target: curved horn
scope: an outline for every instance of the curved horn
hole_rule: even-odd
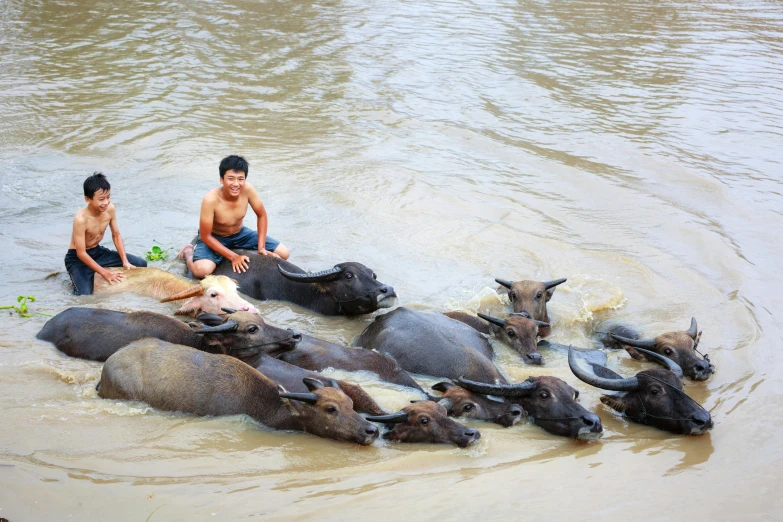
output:
[[[341,267],[336,267],[318,272],[300,274],[287,271],[279,263],[277,266],[279,272],[285,277],[290,280],[303,283],[325,282],[335,280],[344,269]]]
[[[389,423],[401,423],[407,421],[408,413],[404,411],[400,411],[398,412],[381,416],[365,416],[366,420],[374,422]]]
[[[227,314],[232,314],[236,313],[236,310],[231,308],[223,307],[220,309]]]
[[[553,281],[548,281],[543,283],[544,287],[548,290],[549,289],[559,285],[567,281],[567,278],[560,278],[562,279],[551,280]]]
[[[203,295],[204,289],[200,284],[189,288],[189,289],[170,296],[165,298],[160,301],[162,303],[194,297],[199,295]]]
[[[443,398],[439,400],[436,403],[444,407],[447,411],[451,409],[454,405],[453,400],[452,400],[448,398]]]
[[[550,324],[545,322],[536,320],[536,323],[538,327],[550,327]]]
[[[619,342],[636,348],[641,348],[645,349],[654,348],[656,344],[656,340],[636,340],[616,335],[617,334],[610,334],[610,337]]]
[[[692,318],[690,327],[686,332],[691,338],[695,340],[698,332],[698,329],[696,320],[693,316]]]
[[[655,352],[643,349],[637,349],[641,352],[650,357],[663,364],[679,378],[682,379],[683,377],[683,372],[681,368],[677,363],[670,359],[666,357]]]
[[[506,325],[506,320],[499,319],[492,316],[480,313],[477,313],[477,316],[489,322],[498,326],[503,327]]]
[[[529,319],[533,319],[529,312],[528,312],[524,310],[520,312],[514,312],[507,314],[510,316],[519,316],[524,317]]]
[[[324,383],[317,379],[312,378],[308,377],[303,378],[303,382],[307,387],[310,392],[312,392],[318,389],[321,389],[325,387]]]
[[[513,282],[507,280],[499,279],[495,279],[496,282],[501,285],[509,289],[511,289]]]
[[[228,332],[235,332],[238,328],[238,322],[230,320],[222,324],[216,326],[212,326],[199,329],[194,331],[195,333],[200,334],[208,334]]]
[[[487,395],[493,395],[505,397],[511,397],[524,396],[529,391],[534,388],[535,384],[527,381],[517,384],[502,384],[500,385],[484,383],[468,380],[461,377],[456,379],[456,383],[462,387],[470,391]]]
[[[639,385],[638,378],[634,377],[619,379],[611,379],[599,377],[591,374],[579,367],[576,361],[575,353],[572,346],[569,346],[568,362],[571,369],[575,376],[584,382],[591,385],[602,389],[614,391],[635,391]]]
[[[285,393],[279,393],[279,397],[285,399],[301,401],[310,404],[316,404],[318,400],[318,396],[312,393],[293,393],[287,392]]]
[[[451,388],[455,386],[452,382],[444,381],[435,384],[431,386],[432,389],[438,391],[445,393],[446,392]]]

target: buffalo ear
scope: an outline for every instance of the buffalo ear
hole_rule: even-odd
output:
[[[334,388],[337,389],[341,389],[340,385],[338,381],[332,378],[326,378],[328,379],[324,379],[324,384],[328,387]]]
[[[633,359],[638,360],[645,361],[646,359],[647,358],[632,347],[628,345],[621,344],[621,345]]]
[[[324,388],[324,383],[317,379],[307,377],[302,380],[307,387],[310,392],[320,389]],[[340,386],[335,386],[338,387]]]
[[[549,302],[551,299],[555,290],[556,290],[556,287],[553,287],[545,291],[546,297],[546,302]]]
[[[608,395],[602,395],[599,400],[605,405],[611,408],[620,413],[624,413],[627,408],[626,402],[619,398]]]
[[[196,319],[202,323],[212,327],[221,325],[226,321],[218,315],[207,313],[202,314],[198,315]]]
[[[435,384],[431,387],[434,390],[439,391],[444,393],[451,388],[455,386],[453,383],[447,381],[443,381]]]

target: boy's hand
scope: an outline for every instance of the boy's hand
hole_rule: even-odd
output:
[[[245,272],[248,268],[250,259],[248,256],[240,255],[235,255],[233,259],[231,260],[232,268],[235,273]]]
[[[101,276],[111,285],[121,282],[125,279],[125,275],[120,272],[115,272],[107,271]]]
[[[126,262],[123,262],[123,268],[127,270],[135,268],[137,268],[129,262],[128,261],[124,261]]]
[[[277,254],[271,251],[269,251],[265,249],[262,249],[257,252],[261,255],[270,256],[277,258],[279,258],[281,257]]]

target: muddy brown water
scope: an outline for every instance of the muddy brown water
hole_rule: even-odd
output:
[[[601,417],[606,433],[598,443],[578,443],[549,435],[530,423],[507,429],[476,422],[482,441],[471,448],[380,443],[363,448],[299,434],[269,431],[244,417],[204,418],[153,410],[141,403],[100,400],[93,391],[102,365],[68,358],[33,337],[48,318],[0,315],[0,516],[13,521],[110,520],[514,519],[528,515],[551,519],[772,520],[782,517],[780,417],[783,336],[780,277],[783,137],[783,5],[770,0],[685,1],[350,2],[112,2],[0,1],[0,198],[0,305],[34,294],[32,310],[50,315],[75,305],[171,313],[175,308],[138,295],[76,298],[68,293],[62,265],[84,177],[96,169],[107,173],[127,249],[141,255],[154,244],[177,249],[194,235],[201,196],[216,184],[219,158],[241,152],[270,215],[270,233],[290,247],[296,264],[316,271],[348,259],[363,262],[397,290],[401,304],[432,310],[504,311],[507,305],[492,279],[567,278],[550,303],[554,341],[593,347],[591,331],[610,319],[637,325],[646,336],[686,327],[695,315],[717,372],[708,382],[686,384],[687,392],[711,410],[716,428],[704,437],[680,437],[625,422],[599,403],[599,393],[571,376],[563,354],[549,354],[545,368],[524,367],[506,348],[498,347],[498,364],[514,381],[538,374],[557,374],[582,391],[581,402]],[[269,319],[331,340],[349,342],[372,318],[323,318],[282,302],[258,304]],[[394,410],[415,396],[365,376],[345,374]],[[612,352],[608,364],[629,375],[645,366]],[[169,259],[156,265],[178,273],[182,264]]]

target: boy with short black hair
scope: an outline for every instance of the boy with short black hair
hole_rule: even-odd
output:
[[[145,260],[134,255],[126,254],[122,237],[118,227],[115,207],[110,201],[110,184],[102,173],[96,172],[83,183],[84,195],[87,206],[77,211],[73,223],[73,232],[68,251],[65,257],[65,265],[73,283],[76,295],[88,295],[93,293],[95,272],[111,284],[123,281],[125,277],[121,272],[112,272],[104,269],[112,267],[121,267],[128,269],[148,266]],[[99,245],[107,227],[111,227],[112,239],[118,251],[113,251]]]
[[[249,256],[237,254],[234,249],[256,249],[259,254],[285,259],[290,255],[286,246],[267,235],[268,219],[265,208],[255,188],[246,180],[249,168],[248,162],[242,156],[232,155],[223,159],[219,166],[220,186],[210,191],[203,199],[201,207],[199,231],[195,245],[186,245],[178,255],[185,258],[188,267],[195,277],[202,278],[212,273],[224,257],[230,261],[234,272],[245,272],[248,268]],[[243,221],[249,205],[257,216],[257,232],[243,225]]]

